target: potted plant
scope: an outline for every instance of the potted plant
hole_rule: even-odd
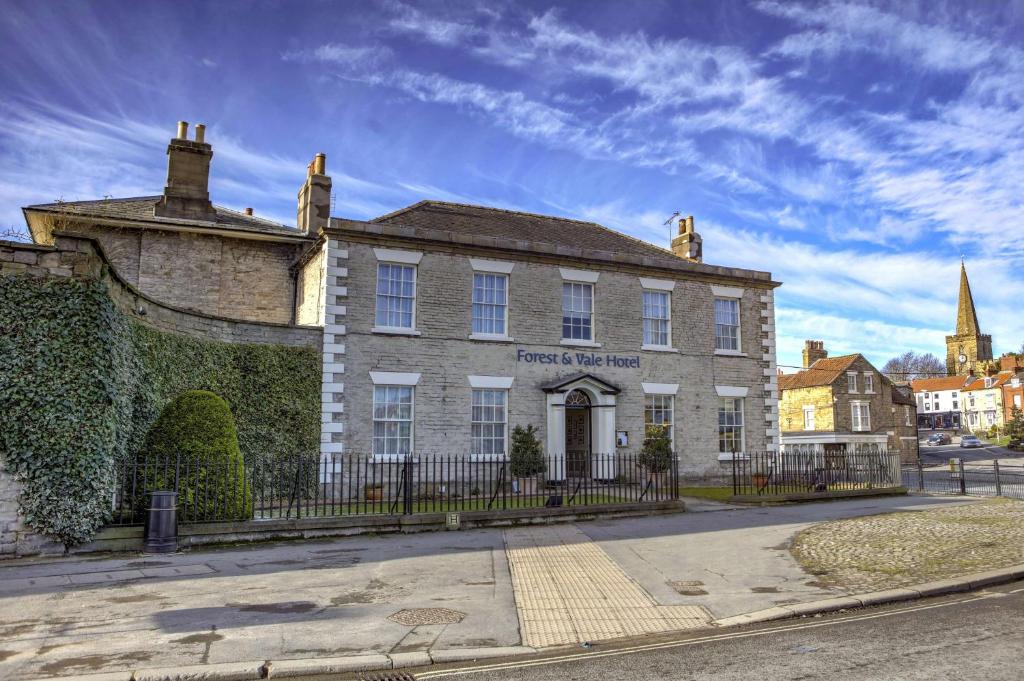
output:
[[[525,427],[518,425],[512,431],[509,455],[510,470],[513,481],[520,484],[520,494],[531,495],[536,494],[537,482],[537,476],[546,471],[546,464],[536,427],[531,424]]]
[[[383,497],[383,483],[369,483],[364,486],[364,490],[365,500],[372,502],[382,501]]]
[[[637,462],[648,471],[650,485],[655,486],[659,476],[669,470],[672,463],[672,444],[668,425],[652,425],[647,426],[643,443]]]

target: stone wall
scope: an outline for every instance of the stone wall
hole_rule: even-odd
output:
[[[722,469],[718,449],[718,388],[745,388],[746,450],[774,448],[777,435],[773,302],[770,288],[746,285],[741,296],[741,353],[731,357],[714,353],[714,294],[710,281],[677,274],[671,295],[673,352],[642,350],[642,274],[578,261],[558,263],[503,253],[499,259],[515,263],[509,282],[509,342],[471,340],[471,253],[429,247],[421,249],[406,242],[400,247],[424,252],[417,273],[416,336],[374,333],[377,262],[373,244],[348,241],[332,234],[327,278],[328,310],[325,338],[324,421],[331,424],[322,452],[369,452],[372,439],[372,371],[420,373],[422,378],[415,389],[415,448],[417,452],[455,454],[470,452],[471,376],[513,377],[509,398],[509,426],[532,424],[538,426],[542,440],[546,437],[547,406],[541,384],[578,372],[590,372],[622,389],[616,397],[615,429],[629,431],[629,450],[637,450],[642,443],[645,394],[642,383],[677,384],[674,437],[684,475],[718,475]],[[595,348],[570,347],[561,343],[562,266],[599,272],[594,301]],[[639,358],[640,367],[583,367],[575,360],[577,353]],[[572,365],[531,363],[519,360],[519,352],[570,355]],[[669,280],[673,275],[659,272],[650,276]]]
[[[288,324],[292,321],[295,301],[295,279],[290,268],[308,243],[286,243],[151,229],[115,228],[77,222],[67,230],[94,238],[101,244],[108,260],[121,278],[147,296],[171,306],[198,311],[205,314],[252,321]]]
[[[834,406],[831,386],[815,386],[784,391],[779,410],[779,415],[782,431],[786,433],[798,433],[804,430],[804,406],[811,406],[815,407],[815,416],[814,431],[821,431],[830,432],[834,430]]]
[[[110,265],[103,248],[91,238],[57,234],[54,246],[0,241],[0,276],[69,277],[102,281],[116,306],[121,312],[148,326],[164,331],[230,343],[267,344],[319,348],[323,337],[322,328],[242,321],[200,314],[168,306],[149,298],[120,277]],[[0,558],[47,553],[62,553],[65,547],[32,532],[18,516],[17,500],[21,484],[0,469]]]

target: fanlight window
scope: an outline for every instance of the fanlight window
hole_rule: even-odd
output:
[[[587,395],[583,392],[579,390],[573,390],[565,397],[565,407],[570,408],[584,408],[590,406],[590,401]]]

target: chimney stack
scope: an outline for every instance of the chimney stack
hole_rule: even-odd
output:
[[[671,240],[671,249],[675,255],[681,258],[698,263],[702,262],[702,240],[699,234],[695,232],[693,216],[689,216],[684,219],[681,218],[678,223],[679,229],[678,235]]]
[[[302,234],[316,234],[321,228],[325,228],[329,225],[332,182],[330,177],[326,175],[326,157],[324,153],[318,153],[307,167],[307,178],[298,193],[297,220],[297,227]]]
[[[808,368],[818,360],[823,359],[828,357],[828,352],[825,350],[823,341],[813,340],[806,340],[804,349],[802,355],[804,368]]]
[[[170,141],[167,151],[168,159],[167,180],[163,195],[154,208],[154,215],[162,217],[211,221],[215,221],[215,212],[210,201],[208,189],[210,163],[213,155],[211,146],[205,142],[205,125],[196,124],[194,141],[187,139],[188,123],[180,120],[177,126],[177,136]]]

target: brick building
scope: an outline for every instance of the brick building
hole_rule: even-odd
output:
[[[958,431],[962,424],[962,404],[964,397],[962,392],[973,377],[959,375],[918,379],[913,380],[911,384],[916,400],[918,416],[918,427],[923,430],[953,429]]]
[[[169,146],[168,182],[161,196],[34,206],[24,209],[34,240],[45,243],[57,232],[87,233],[99,240],[122,276],[145,293],[170,304],[238,319],[323,327],[322,457],[330,459],[352,452],[387,457],[413,453],[443,453],[493,457],[506,453],[510,429],[520,423],[537,425],[549,456],[638,450],[648,423],[668,424],[684,475],[715,475],[726,469],[733,453],[777,448],[778,432],[773,282],[769,273],[706,264],[692,218],[682,219],[670,249],[660,248],[591,222],[428,200],[368,221],[329,217],[331,184],[323,154],[316,157],[299,192],[296,229],[212,205],[207,187],[212,150],[199,127],[194,141],[186,139],[187,126],[183,123]],[[552,477],[587,475],[585,470],[550,471]]]
[[[895,385],[859,353],[829,358],[822,341],[805,341],[803,371],[779,376],[780,403],[779,412],[782,446],[797,445],[821,445],[826,451],[846,445],[874,444],[900,453],[902,460],[909,462],[917,460],[917,408],[909,387]]]

